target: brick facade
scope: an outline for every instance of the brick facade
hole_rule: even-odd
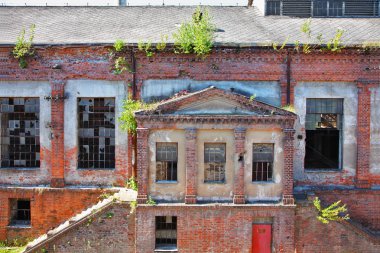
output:
[[[102,189],[64,189],[42,188],[14,188],[10,187],[0,189],[0,240],[19,238],[33,238],[47,232],[47,230],[55,227],[67,219],[96,203],[99,199],[98,198],[102,193]],[[15,226],[9,226],[10,218],[10,199],[29,199],[31,203],[31,225],[27,228],[23,228]]]
[[[378,190],[359,190],[355,188],[369,188],[380,184],[380,176],[369,173],[370,136],[370,88],[379,86],[380,51],[373,50],[368,53],[348,49],[339,54],[315,52],[308,55],[292,53],[276,53],[269,49],[251,48],[240,49],[230,48],[217,48],[205,59],[197,58],[193,55],[180,55],[162,51],[150,57],[135,51],[136,65],[135,73],[112,74],[108,53],[109,46],[54,46],[36,48],[36,56],[31,59],[28,69],[20,69],[16,60],[9,56],[11,47],[0,47],[0,90],[2,82],[29,81],[49,82],[51,87],[51,108],[51,122],[41,122],[41,124],[51,123],[51,146],[41,148],[41,162],[47,165],[45,169],[29,171],[0,170],[0,196],[1,200],[0,239],[35,236],[44,232],[96,202],[100,189],[96,183],[90,183],[99,190],[90,190],[80,183],[83,178],[91,182],[104,179],[108,185],[122,185],[127,177],[137,174],[139,190],[138,202],[144,204],[148,197],[148,140],[149,130],[140,125],[136,137],[128,136],[128,146],[116,146],[116,167],[121,170],[108,172],[93,170],[80,171],[81,176],[70,181],[84,188],[79,190],[70,189],[65,179],[71,172],[70,162],[77,158],[77,148],[67,148],[64,142],[65,136],[64,127],[65,121],[73,120],[72,116],[64,113],[67,80],[102,80],[123,82],[125,90],[132,94],[133,90],[129,83],[136,84],[136,98],[140,97],[145,80],[156,79],[187,79],[201,81],[279,81],[282,105],[294,102],[294,91],[298,84],[309,81],[328,82],[351,82],[356,84],[358,89],[358,103],[357,160],[356,173],[353,177],[342,172],[332,172],[328,178],[315,173],[318,184],[306,177],[294,179],[294,153],[297,148],[295,140],[300,134],[286,124],[281,126],[284,131],[284,176],[283,203],[291,206],[241,206],[244,201],[244,168],[241,163],[234,179],[233,201],[237,206],[208,206],[176,204],[156,207],[142,206],[138,208],[136,219],[137,226],[136,243],[141,252],[151,252],[154,248],[154,215],[178,215],[178,247],[184,252],[195,249],[199,252],[212,251],[249,252],[251,245],[252,222],[261,217],[273,219],[273,246],[276,252],[293,252],[295,247],[299,252],[321,251],[329,249],[318,243],[325,239],[325,233],[314,231],[321,226],[313,220],[309,209],[302,210],[294,216],[293,186],[343,186],[355,189],[344,194],[336,194],[321,190],[316,194],[329,203],[339,198],[348,205],[352,218],[374,230],[380,230]],[[9,198],[32,198],[32,229],[13,229],[8,227],[9,215]],[[186,158],[186,203],[194,205],[197,194],[196,183],[195,156],[196,150],[194,129],[187,129]],[[245,133],[236,122],[228,122],[228,129],[235,129],[235,159],[239,162]],[[349,240],[351,246],[358,245],[358,250],[365,249],[360,235],[350,234],[333,243],[338,250],[346,249],[344,244]],[[36,186],[40,184],[47,185],[47,190],[40,194],[32,189],[18,188],[22,186]],[[182,123],[165,121],[165,127],[173,129]],[[155,121],[146,126],[153,129],[162,126],[162,122]],[[291,60],[290,80],[287,80],[287,60]],[[277,123],[267,120],[264,125],[273,128]],[[136,152],[133,151],[133,138],[136,138]],[[342,229],[334,227],[330,230],[341,233]],[[137,158],[134,163],[131,155],[135,153]],[[263,122],[256,121],[252,123],[263,126]],[[306,227],[307,222],[311,222],[312,228]],[[118,224],[111,224],[106,229],[112,228]],[[221,122],[213,121],[217,126]]]

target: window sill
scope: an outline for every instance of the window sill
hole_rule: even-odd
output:
[[[2,167],[4,168],[0,168],[0,172],[1,170],[5,170],[10,171],[8,170],[15,171],[36,171],[40,169],[40,167],[34,167],[36,168],[30,167]]]
[[[90,170],[103,171],[101,170],[108,171],[115,170],[115,168],[76,168],[79,170]]]
[[[255,184],[275,184],[275,182],[273,181],[253,181],[250,183]]]
[[[155,249],[154,252],[178,252],[178,249]]]
[[[204,184],[226,184],[226,182],[224,181],[204,181]]]
[[[176,181],[172,180],[174,181],[170,180],[160,180],[155,182],[158,184],[176,184],[179,182],[177,181]]]
[[[20,225],[15,224],[13,225],[8,225],[7,228],[12,229],[30,229],[32,228],[31,225],[24,225],[18,224]]]
[[[341,169],[305,169],[307,168],[304,169],[305,173],[340,173],[344,171]]]

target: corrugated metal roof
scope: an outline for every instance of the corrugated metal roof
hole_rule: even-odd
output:
[[[0,44],[14,44],[22,28],[35,24],[36,26],[34,44],[109,44],[120,38],[129,43],[136,43],[140,40],[150,40],[154,43],[160,41],[161,35],[169,34],[169,43],[173,42],[171,35],[183,21],[190,19],[195,7],[185,6],[181,7],[167,6],[162,7],[152,6],[137,7],[0,7]],[[300,27],[307,20],[303,18],[297,18],[272,16],[262,17],[255,8],[239,7],[223,7],[209,6],[210,13],[217,28],[215,42],[220,45],[241,46],[255,46],[270,45],[273,41],[282,42],[286,37],[290,36],[288,43],[291,44],[298,40],[305,43],[307,39],[300,31]],[[311,27],[313,34],[322,33],[325,38],[332,38],[338,28],[346,30],[341,40],[347,45],[354,45],[366,42],[380,42],[380,18],[313,18]]]

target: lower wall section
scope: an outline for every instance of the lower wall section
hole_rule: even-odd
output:
[[[92,205],[98,201],[98,197],[102,193],[102,189],[74,189],[64,188],[60,189],[48,188],[27,188],[5,187],[0,189],[0,240],[11,240],[15,238],[33,238],[45,233],[50,229],[58,225],[67,219],[80,212],[84,209]],[[9,226],[11,213],[10,203],[12,199],[30,199],[31,227]]]
[[[294,252],[294,219],[295,207],[291,206],[278,206],[264,205],[256,206],[248,205],[244,206],[222,205],[194,205],[190,206],[180,205],[163,205],[153,206],[141,205],[137,207],[136,218],[136,247],[138,252],[153,252],[155,249],[155,216],[177,216],[177,247],[179,252],[251,252],[252,244],[252,227],[254,223],[272,222],[272,252]]]
[[[132,253],[136,252],[135,247],[135,215],[130,213],[130,207],[129,203],[115,203],[108,207],[93,215],[89,213],[89,217],[82,222],[79,222],[71,227],[68,227],[66,231],[62,231],[51,240],[27,252],[34,252],[38,253],[43,252],[66,253],[80,252],[83,253],[92,253],[96,252],[103,253]]]
[[[317,253],[334,252],[355,253],[359,252],[364,253],[375,253],[380,252],[380,238],[372,235],[366,232],[361,228],[351,222],[331,222],[328,224],[323,224],[316,219],[317,213],[312,203],[308,202],[303,205],[298,205],[296,213],[296,227],[295,231],[296,251],[298,253],[308,253],[313,252]]]
[[[365,227],[371,230],[380,232],[380,190],[362,189],[357,189],[353,190],[315,190],[315,195],[319,197],[325,205],[329,205],[336,201],[341,200],[343,204],[347,205],[348,212],[352,220],[359,223]]]

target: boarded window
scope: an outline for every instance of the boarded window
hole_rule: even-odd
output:
[[[39,110],[39,98],[24,98],[0,98],[1,108],[0,107],[1,127],[1,167],[24,167],[31,168],[40,166],[40,153]]]
[[[78,106],[79,144],[78,168],[95,169],[110,169],[115,168],[115,98],[78,98]]]
[[[156,225],[156,229],[155,233],[156,237],[155,245],[156,249],[167,250],[173,250],[177,248],[177,217],[173,216],[156,216],[156,222],[155,220]]]
[[[252,181],[272,181],[273,177],[273,171],[274,149],[274,144],[253,144],[253,150],[252,177]]]
[[[306,108],[307,112],[306,117],[306,145],[305,168],[314,169],[335,169],[340,168],[341,147],[343,114],[343,99],[307,99],[307,103]]]
[[[177,160],[178,162],[177,155],[177,143],[156,143],[156,181],[177,181]]]
[[[204,146],[204,155],[205,173],[204,177],[205,177],[204,181],[207,182],[225,182],[225,174],[226,152],[226,144],[224,143],[206,143]]]
[[[30,225],[31,223],[31,215],[30,200],[21,199],[10,199],[11,214],[10,225]]]
[[[267,0],[266,5],[266,15],[279,15],[281,14],[280,9],[281,11],[281,1],[277,0]]]

